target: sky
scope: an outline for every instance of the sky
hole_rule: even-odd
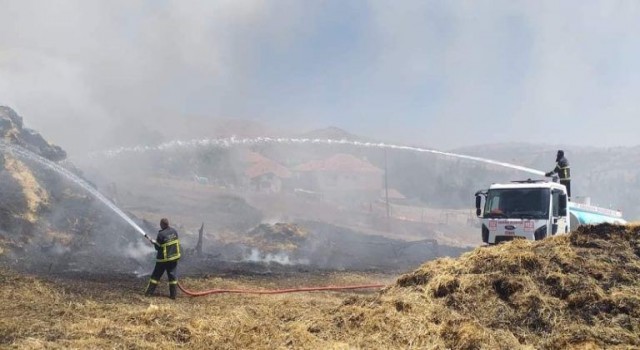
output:
[[[447,149],[486,143],[519,142],[584,145],[610,147],[640,145],[640,2],[635,0],[615,1],[425,1],[288,0],[72,1],[0,0],[0,105],[9,105],[25,118],[25,123],[74,154],[122,144],[147,144],[171,139],[173,135],[200,137],[207,132],[207,121],[221,118],[254,120],[272,128],[307,130],[335,125],[356,134],[399,143]]]

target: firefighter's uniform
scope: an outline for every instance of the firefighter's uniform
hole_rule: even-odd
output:
[[[570,166],[568,160],[564,156],[564,151],[560,155],[560,150],[557,159],[556,167],[550,172],[544,175],[550,176],[554,173],[558,173],[560,183],[566,187],[568,197],[571,197],[571,187]]]
[[[156,257],[156,263],[148,285],[146,290],[145,295],[152,295],[154,292],[158,284],[160,279],[166,270],[168,276],[170,292],[170,297],[175,300],[177,293],[177,285],[178,281],[177,276],[177,267],[178,261],[181,256],[179,239],[176,230],[170,227],[168,227],[159,231],[159,232],[154,246],[157,252]]]

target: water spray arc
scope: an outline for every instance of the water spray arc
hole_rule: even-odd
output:
[[[238,138],[233,137],[229,138],[213,139],[176,140],[163,143],[153,146],[141,146],[125,147],[99,152],[95,152],[88,155],[91,157],[104,156],[108,158],[113,158],[128,153],[144,153],[154,151],[161,151],[184,148],[210,147],[229,148],[235,146],[270,145],[270,144],[293,145],[303,145],[307,144],[316,145],[344,145],[365,148],[373,148],[391,150],[407,151],[421,153],[429,153],[449,157],[474,161],[505,167],[541,176],[545,174],[543,171],[505,162],[484,158],[431,149],[391,144],[356,141],[348,140],[297,138],[274,138],[268,137],[246,138]]]
[[[155,244],[153,240],[138,225],[107,198],[85,181],[60,165],[25,149],[19,146],[8,144],[4,142],[0,142],[0,150],[11,154],[20,158],[29,160],[37,163],[58,173],[74,183],[92,195],[99,200],[134,228],[138,232],[151,242]]]

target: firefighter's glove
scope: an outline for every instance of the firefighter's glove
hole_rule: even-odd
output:
[[[547,177],[551,177],[553,174],[553,172],[548,172],[544,175]]]
[[[146,235],[144,236],[155,246],[159,245],[158,244],[157,241],[153,239]]]

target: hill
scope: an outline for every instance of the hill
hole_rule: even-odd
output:
[[[328,139],[339,140],[364,141],[364,138],[353,134],[343,129],[336,127],[326,127],[328,128],[317,129],[306,132],[299,135],[299,137],[303,138],[318,139]]]
[[[83,245],[95,246],[99,242],[103,252],[108,251],[107,246],[112,247],[132,242],[132,235],[122,233],[132,229],[119,220],[115,220],[111,212],[104,209],[104,205],[99,203],[65,178],[43,166],[28,156],[12,151],[11,147],[18,147],[25,152],[41,157],[43,161],[62,162],[66,159],[67,153],[58,146],[50,144],[40,133],[24,126],[23,119],[10,108],[0,105],[0,249],[13,258],[23,258],[28,256],[45,261]],[[64,166],[71,172],[81,177],[81,172],[68,162],[63,162]]]

